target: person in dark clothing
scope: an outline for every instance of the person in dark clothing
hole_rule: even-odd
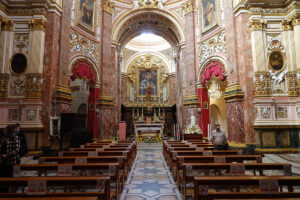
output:
[[[16,135],[18,134],[17,130],[16,125],[8,125],[5,129],[2,135],[2,137],[0,137],[0,156],[1,154],[0,161],[0,177],[12,177],[13,175],[13,165],[20,163],[20,141],[18,136]],[[8,187],[6,188],[0,188],[0,192],[8,192]]]
[[[28,152],[27,144],[27,140],[25,135],[21,130],[20,124],[17,123],[16,126],[18,132],[18,136],[20,141],[20,157],[27,156]]]

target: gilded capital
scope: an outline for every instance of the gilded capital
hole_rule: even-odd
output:
[[[194,1],[195,0],[189,0],[184,3],[183,4],[183,8],[182,8],[184,12],[185,15],[193,11],[194,9],[194,4],[195,6]]]
[[[4,20],[3,24],[4,24],[3,30],[10,31],[14,30],[13,29],[13,20]]]
[[[284,31],[293,30],[293,25],[292,27],[291,21],[286,20],[282,20],[282,24],[281,22],[282,26],[282,30]]]
[[[103,3],[103,10],[110,14],[112,14],[112,12],[115,6],[114,7],[114,3],[109,0],[104,0]]]
[[[253,19],[249,21],[249,26],[251,31],[254,31],[261,30],[261,31],[266,29],[267,25],[266,21],[265,21],[262,19]]]
[[[30,26],[30,29],[33,30],[40,30],[45,31],[45,20],[43,19],[30,19],[28,22]]]

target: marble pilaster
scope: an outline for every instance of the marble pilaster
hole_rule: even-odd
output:
[[[1,73],[10,73],[9,64],[10,66],[10,59],[13,53],[10,49],[13,43],[13,34],[12,30],[13,26],[13,21],[11,20],[7,20],[2,23],[3,24],[3,28],[1,32],[0,45],[0,51]]]
[[[300,39],[299,34],[300,36],[300,14],[295,17],[295,18],[292,22],[292,24],[294,28],[294,39],[296,58],[299,58],[297,59],[296,60],[296,65],[297,69],[300,69],[300,58],[299,60],[300,56]]]

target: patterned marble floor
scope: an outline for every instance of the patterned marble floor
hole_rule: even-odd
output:
[[[182,200],[181,195],[171,175],[169,170],[166,165],[165,161],[161,153],[156,151],[139,151],[136,158],[124,189],[120,199],[123,200]]]

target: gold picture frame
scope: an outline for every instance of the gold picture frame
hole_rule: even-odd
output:
[[[273,50],[275,51],[271,51],[268,56],[268,65],[269,69],[273,71],[273,72],[278,71],[283,71],[285,69],[286,63],[286,58],[285,54],[278,50]]]
[[[218,26],[219,21],[218,16],[218,2],[215,0],[201,0],[202,22],[202,33],[204,33],[217,26]]]
[[[20,76],[25,74],[27,70],[28,66],[28,59],[26,55],[27,54],[25,54],[21,52],[16,52],[18,53],[14,53],[10,60],[10,64],[9,62],[10,65],[9,65],[11,73],[17,76]],[[25,60],[26,63],[25,64],[24,62],[25,66],[23,71],[18,73],[19,72],[16,72],[13,68],[15,67],[11,65],[15,65],[13,63],[13,59],[18,55],[20,55],[24,56]],[[19,64],[23,64],[21,63],[16,63]],[[16,62],[18,62],[17,60]],[[19,62],[21,62],[20,60]]]
[[[78,26],[79,26],[84,29],[91,33],[93,33],[95,32],[95,28],[96,4],[96,0],[77,0],[77,18]]]

